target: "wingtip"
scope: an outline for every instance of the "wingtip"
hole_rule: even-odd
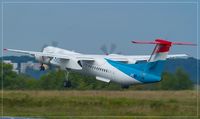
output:
[[[196,46],[198,45],[190,42],[172,42],[173,45],[187,45]]]
[[[2,49],[5,51],[8,51],[8,49],[6,48]]]

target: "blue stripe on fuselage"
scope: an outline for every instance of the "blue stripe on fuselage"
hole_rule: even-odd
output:
[[[127,75],[141,82],[146,83],[150,83],[157,82],[161,80],[161,75],[163,68],[164,65],[164,61],[149,62],[138,64],[127,64],[116,61],[111,60],[107,59],[105,60],[114,67],[116,68]]]

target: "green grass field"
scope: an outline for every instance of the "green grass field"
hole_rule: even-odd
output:
[[[70,118],[70,116],[75,116],[75,118],[81,118],[77,116],[82,116],[85,118],[90,118],[84,116],[90,116],[91,119],[94,116],[106,116],[109,118],[116,118],[114,116],[129,116],[127,117],[119,117],[120,119],[123,118],[131,119],[135,117],[128,117],[131,116],[139,116],[137,118],[143,118],[146,116],[153,116],[149,118],[154,118],[154,116],[196,116],[197,114],[197,91],[189,91],[3,91],[3,98],[0,100],[3,101],[3,112],[4,116],[21,116],[25,117],[34,116],[47,116],[48,118]],[[98,117],[101,118],[107,118],[105,117]],[[55,117],[59,115],[61,117]],[[196,118],[192,117],[190,118]],[[48,116],[53,116],[49,117]]]

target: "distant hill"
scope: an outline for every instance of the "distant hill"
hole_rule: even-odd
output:
[[[179,67],[184,69],[189,75],[191,80],[195,83],[197,82],[197,63],[199,63],[199,60],[189,57],[191,58],[183,59],[171,59],[167,60],[164,71],[171,72],[175,72],[176,69],[179,68]],[[31,61],[36,62],[35,58],[28,56],[6,56],[2,58],[5,60],[12,60],[10,61],[18,63]],[[31,75],[34,77],[40,78],[38,77],[42,74],[37,71],[32,71],[29,69],[28,71],[30,75]],[[200,69],[198,66],[198,71],[200,71]],[[200,75],[200,72],[198,72],[199,73]],[[36,74],[38,73],[38,75]]]
[[[197,73],[200,74],[200,68],[199,66],[198,69],[199,72],[197,72],[197,63],[199,63],[200,64],[199,60],[198,60],[194,58],[190,57],[191,58],[183,59],[171,59],[167,60],[167,62],[165,66],[165,71],[171,72],[175,72],[176,69],[179,68],[179,67],[184,69],[189,75],[191,80],[195,83],[197,82]]]

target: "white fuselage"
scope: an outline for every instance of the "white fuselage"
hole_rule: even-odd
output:
[[[124,85],[129,85],[138,83],[142,83],[136,80],[132,77],[127,75],[111,65],[106,61],[106,57],[107,58],[111,57],[108,55],[89,55],[87,56],[91,56],[96,59],[95,60],[94,62],[86,61],[81,61],[81,65],[82,69],[80,70],[76,70],[70,69],[70,70],[84,74],[96,77],[97,79],[102,81],[109,82],[109,81],[118,83]],[[48,53],[56,53],[64,55],[72,55],[76,56],[81,54],[71,51],[66,50],[59,48],[51,47],[47,47],[45,48],[44,48],[43,52]],[[63,70],[67,69],[67,67],[63,66],[65,64],[59,63],[60,64],[56,66],[63,67]],[[112,55],[112,58],[116,56]],[[97,78],[98,77],[100,78]],[[101,80],[102,79],[104,80]]]
[[[143,42],[133,41],[133,43],[144,44],[156,44],[151,56],[149,55],[140,55],[128,56],[116,54],[104,55],[91,55],[83,54],[63,49],[55,47],[49,46],[45,47],[42,52],[29,51],[13,49],[4,49],[4,51],[8,51],[20,53],[27,54],[34,56],[37,61],[41,62],[40,70],[45,70],[44,64],[51,64],[59,67],[63,70],[70,70],[84,74],[94,76],[98,80],[106,82],[115,82],[120,84],[124,87],[127,87],[132,84],[145,83],[152,83],[161,81],[161,76],[164,66],[165,60],[168,58],[187,57],[187,54],[182,54],[168,55],[169,50],[172,44],[181,45],[195,45],[190,43],[186,43],[172,42],[160,39],[156,39],[155,41],[151,42]]]
[[[98,58],[95,62],[91,63],[87,62],[82,62],[82,68],[83,68],[82,70],[78,70],[78,72],[85,74],[91,75],[92,76],[104,78],[110,80],[110,81],[125,85],[135,84],[136,83],[141,83],[139,82],[133,78],[125,74],[116,68],[111,65],[103,58]]]

